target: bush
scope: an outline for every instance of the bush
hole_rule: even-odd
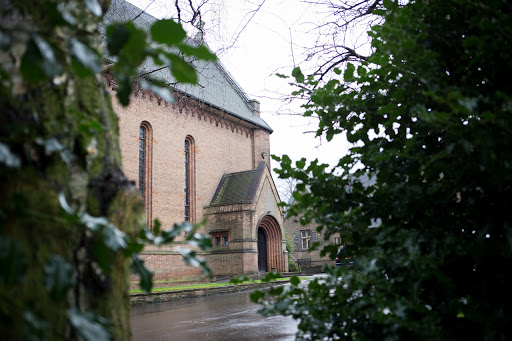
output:
[[[289,272],[298,272],[299,270],[298,264],[294,261],[289,259],[288,265],[289,264],[288,268]]]

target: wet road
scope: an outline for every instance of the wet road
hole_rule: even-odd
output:
[[[246,340],[250,341],[265,340],[294,340],[294,336],[297,331],[297,323],[293,319],[280,316],[276,316],[265,318],[261,317],[256,311],[261,307],[250,302],[249,293],[246,292],[196,298],[132,307],[131,320],[133,340],[171,340],[175,341],[186,340]]]

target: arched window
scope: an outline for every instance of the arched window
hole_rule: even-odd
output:
[[[191,136],[187,136],[184,143],[185,165],[185,173],[184,196],[185,200],[184,205],[184,217],[185,221],[195,222],[195,144],[193,139]]]
[[[152,174],[151,166],[152,162],[152,130],[151,126],[148,122],[144,121],[140,124],[139,133],[139,191],[141,194],[146,212],[146,223],[150,230],[152,225],[151,208],[151,203],[152,183],[151,182]]]

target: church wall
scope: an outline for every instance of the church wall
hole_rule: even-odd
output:
[[[139,176],[139,127],[144,120],[151,125],[152,219],[159,218],[163,229],[169,229],[173,224],[184,220],[185,152],[184,143],[187,136],[192,136],[195,147],[195,222],[200,222],[206,212],[203,208],[209,205],[223,174],[254,169],[260,161],[269,161],[269,132],[251,128],[243,122],[231,122],[222,118],[223,113],[182,103],[174,106],[168,104],[149,93],[140,92],[131,99],[131,104],[127,109],[120,106],[113,96],[113,107],[119,118],[120,142],[123,166],[126,176],[138,186]],[[208,215],[208,224],[198,232],[207,233],[217,230],[229,230],[230,243],[228,248],[214,248],[211,253],[198,252],[206,258],[214,276],[223,277],[257,272],[258,265],[256,236],[254,232],[261,213],[271,211],[282,225],[282,218],[269,182],[267,173],[263,182],[265,188],[260,205],[257,209],[244,207],[227,214]],[[170,247],[164,250],[154,247],[147,247],[141,255],[148,268],[154,271],[155,287],[169,286],[179,282],[195,282],[207,279],[199,269],[185,264],[181,255]],[[136,282],[138,278],[132,277],[132,283]]]
[[[184,155],[184,142],[187,135],[192,136],[195,142],[195,183],[196,197],[195,222],[201,221],[204,206],[209,204],[223,174],[251,169],[253,168],[253,141],[249,129],[239,123],[234,133],[224,120],[217,127],[214,119],[210,124],[210,118],[203,115],[204,111],[187,106],[181,109],[165,104],[163,99],[159,105],[156,97],[151,100],[149,95],[144,96],[139,92],[138,96],[132,98],[132,104],[127,108],[123,108],[114,100],[114,109],[119,116],[120,142],[124,170],[127,177],[138,185],[138,159],[139,151],[138,142],[139,126],[142,121],[147,121],[151,124],[153,136],[152,147],[152,218],[159,218],[164,229],[184,220],[184,184],[185,178]],[[209,117],[219,119],[218,115]],[[233,121],[232,126],[237,124]]]

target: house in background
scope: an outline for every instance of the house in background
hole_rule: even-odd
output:
[[[284,222],[284,227],[286,238],[293,246],[293,250],[290,254],[290,258],[300,266],[301,271],[309,272],[305,269],[311,268],[313,272],[319,272],[322,265],[327,264],[334,265],[334,261],[327,255],[322,257],[320,253],[324,245],[329,244],[342,246],[342,242],[338,232],[327,240],[324,240],[323,235],[316,230],[318,225],[314,221],[306,225],[301,225],[299,217],[285,217]],[[319,242],[319,247],[315,250],[308,250],[314,242]],[[290,204],[291,206],[293,203],[293,197]]]
[[[291,242],[294,246],[294,250],[290,254],[291,259],[297,262],[302,268],[307,267],[317,268],[324,264],[335,265],[334,260],[327,255],[323,257],[319,256],[324,245],[336,245],[341,250],[346,244],[346,240],[342,240],[339,233],[335,233],[326,240],[316,229],[319,226],[313,221],[305,226],[300,223],[300,217],[285,217],[284,226],[287,240]],[[358,176],[348,175],[349,185],[345,187],[345,191],[349,193],[353,191],[354,185],[357,182],[365,188],[376,185],[376,176],[367,173]],[[368,228],[377,228],[383,221],[379,218],[374,218],[369,221]],[[319,242],[319,247],[312,252],[307,249],[315,242]],[[292,196],[288,204],[293,206],[294,200]]]
[[[114,109],[118,116],[123,169],[127,177],[136,183],[144,200],[148,227],[156,217],[160,220],[163,229],[169,229],[176,223],[187,221],[193,223],[206,222],[198,232],[210,235],[214,247],[211,252],[198,252],[206,258],[214,276],[221,277],[271,271],[284,271],[288,269],[282,210],[278,205],[280,199],[270,172],[270,146],[269,139],[272,129],[260,116],[259,102],[248,97],[220,62],[196,61],[195,65],[199,75],[199,84],[194,86],[176,83],[167,69],[159,70],[148,62],[143,68],[154,71],[153,76],[173,85],[174,103],[168,103],[150,91],[136,88],[126,109],[113,100]],[[186,265],[174,246],[146,247],[141,256],[147,265],[155,274],[154,279],[157,284],[179,281],[195,281],[203,277],[199,269]],[[132,20],[137,26],[146,28],[156,19],[126,1],[114,0],[106,18],[107,22]],[[109,92],[115,94],[117,82],[106,72],[105,77]]]

